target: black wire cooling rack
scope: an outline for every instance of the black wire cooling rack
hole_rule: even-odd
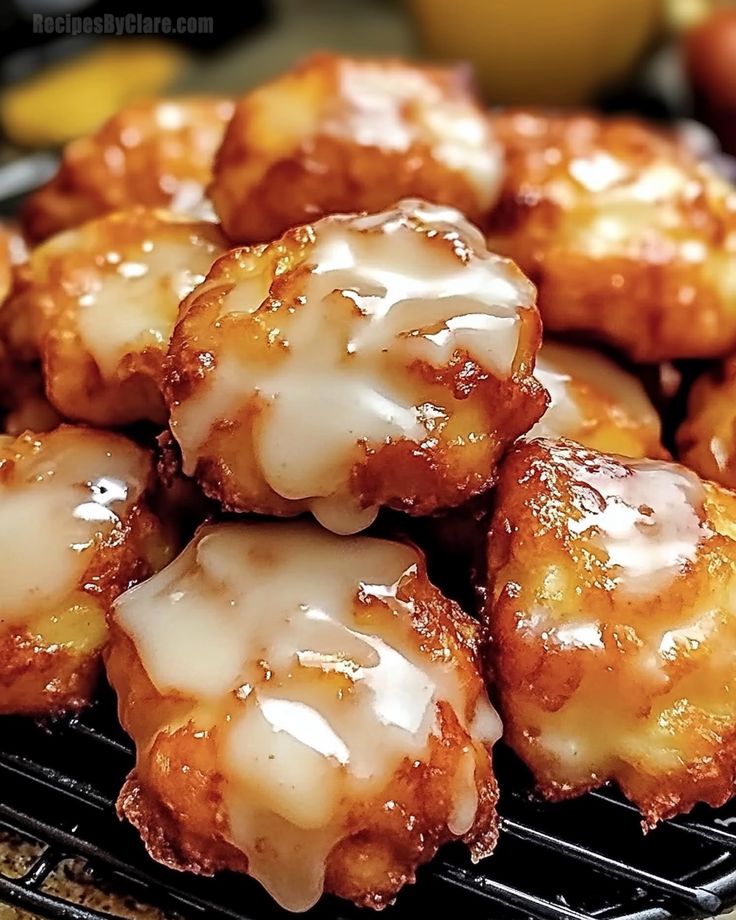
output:
[[[460,847],[446,847],[383,915],[386,920],[403,920],[427,912],[454,912],[468,919],[529,917],[535,920],[623,920],[663,920],[714,915],[736,901],[736,806],[715,811],[704,808],[687,817],[668,822],[644,836],[637,811],[609,789],[573,801],[552,806],[535,801],[529,794],[524,769],[504,750],[498,756],[503,830],[495,855],[473,867]],[[15,878],[0,872],[0,900],[53,920],[110,920],[114,915],[71,902],[48,890],[45,881],[69,856],[83,859],[91,872],[129,895],[185,920],[283,920],[287,917],[253,880],[226,873],[212,880],[188,876],[157,866],[146,855],[134,832],[115,818],[114,799],[133,760],[130,746],[117,724],[108,694],[86,714],[46,726],[15,718],[0,718],[0,827],[43,846],[23,876]],[[368,920],[370,914],[327,896],[307,915],[312,920]]]

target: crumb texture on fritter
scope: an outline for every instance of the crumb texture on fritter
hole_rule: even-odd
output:
[[[144,503],[153,473],[150,454],[120,435],[64,426],[46,435],[25,434],[15,439],[7,436],[0,438],[0,579],[0,713],[26,713],[41,715],[79,707],[88,699],[99,671],[101,647],[106,639],[105,615],[114,597],[167,562],[169,546],[157,521]]]
[[[495,789],[490,748],[500,735],[500,723],[486,696],[479,667],[477,624],[428,582],[422,554],[409,545],[366,537],[340,538],[310,523],[222,523],[201,528],[188,548],[163,572],[118,599],[106,658],[107,672],[118,695],[121,721],[137,745],[137,762],[117,802],[119,811],[137,826],[152,856],[172,867],[208,874],[224,869],[250,872],[286,909],[305,910],[326,890],[365,906],[384,907],[445,840],[463,838],[476,858],[488,854],[496,842]]]
[[[331,213],[381,210],[408,195],[459,208],[470,220],[479,220],[495,200],[502,172],[502,156],[493,136],[488,116],[473,94],[467,68],[420,67],[397,60],[364,60],[318,53],[285,74],[247,94],[238,103],[216,160],[211,196],[226,233],[239,243],[269,242],[288,229]]]
[[[489,247],[514,259],[538,287],[538,302],[547,331],[571,332],[610,344],[638,362],[721,355],[736,349],[736,191],[707,164],[700,162],[682,141],[633,118],[584,115],[553,115],[511,110],[496,117],[495,129],[506,154],[505,178],[499,201],[488,222]]]
[[[290,516],[309,509],[326,527],[346,534],[370,525],[382,505],[421,515],[462,502],[492,484],[496,462],[506,446],[540,417],[547,396],[531,374],[541,332],[532,286],[511,262],[487,252],[481,233],[453,210],[409,199],[380,215],[334,216],[291,231],[274,244],[231,251],[215,263],[206,281],[185,301],[170,346],[164,392],[170,411],[170,427],[182,450],[185,472],[198,478],[207,493],[230,509]]]
[[[181,300],[203,280],[215,259],[225,250],[224,239],[215,225],[160,210],[134,208],[104,216],[51,238],[34,251],[17,297],[22,299],[32,332],[43,364],[46,392],[51,402],[65,417],[98,425],[120,426],[143,420],[165,423],[166,412],[160,391],[162,366]]]
[[[678,455],[682,462],[693,469],[702,477],[719,483],[731,489],[736,489],[736,355],[732,355],[716,370],[704,374],[695,382],[689,394],[687,414],[677,433]]]
[[[94,134],[74,140],[65,147],[59,171],[51,180],[27,198],[22,209],[23,227],[34,242],[109,212],[137,205],[166,208],[199,217],[207,216],[206,190],[211,178],[213,160],[233,111],[233,102],[221,97],[184,97],[137,102],[123,109],[110,119]]]
[[[734,701],[734,640],[736,636],[736,495],[701,480],[685,467],[661,461],[635,460],[589,451],[571,443],[539,440],[514,448],[502,468],[488,543],[489,593],[486,614],[492,678],[505,726],[505,741],[529,764],[541,792],[552,800],[573,796],[613,779],[640,808],[647,825],[689,810],[700,801],[718,807],[732,796],[736,774],[736,705]]]
[[[528,439],[542,438],[574,440],[589,448],[635,457],[665,457],[666,452],[661,443],[661,421],[641,382],[633,375],[605,356],[590,349],[546,340],[537,356],[534,375],[545,388],[550,398],[549,407],[537,424],[524,436]]]

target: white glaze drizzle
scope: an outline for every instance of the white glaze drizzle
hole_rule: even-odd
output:
[[[343,534],[357,531],[370,524],[379,509],[358,507],[349,490],[349,475],[365,450],[405,438],[419,444],[432,436],[433,422],[452,413],[453,396],[445,393],[446,405],[424,404],[422,381],[414,369],[421,364],[440,369],[457,353],[464,353],[484,371],[501,378],[510,376],[519,341],[520,312],[534,302],[534,289],[509,261],[487,252],[482,235],[455,210],[407,200],[388,212],[370,216],[325,218],[314,226],[316,241],[310,261],[314,265],[303,286],[303,300],[279,327],[279,317],[269,320],[267,307],[260,307],[271,280],[260,275],[237,285],[225,298],[221,314],[256,313],[284,337],[283,347],[270,366],[220,356],[204,393],[172,412],[172,428],[182,447],[185,469],[191,474],[213,423],[238,411],[251,394],[256,394],[262,407],[255,427],[254,450],[264,479],[281,497],[305,501],[322,524]]]
[[[429,655],[411,624],[412,600],[402,595],[401,584],[416,571],[419,557],[409,546],[370,538],[338,538],[310,524],[222,524],[202,528],[184,553],[161,573],[117,599],[116,621],[132,637],[147,673],[160,692],[192,697],[192,718],[197,729],[212,729],[212,710],[218,711],[219,754],[230,840],[248,856],[249,870],[283,906],[296,911],[310,907],[322,893],[326,858],[332,848],[347,832],[344,822],[350,805],[382,792],[403,760],[426,757],[430,737],[436,730],[436,703],[445,699],[476,742],[490,746],[501,734],[498,717],[484,698],[467,726],[465,691],[453,662]],[[454,781],[452,814],[448,819],[452,832],[464,834],[473,823],[478,803],[474,769],[462,761]]]
[[[63,428],[39,437],[37,449],[31,454],[16,454],[10,440],[3,443],[0,453],[5,469],[0,484],[0,579],[2,585],[0,624],[18,622],[63,600],[77,587],[90,561],[91,553],[130,510],[144,489],[149,471],[147,454],[124,439],[84,429]]]
[[[635,596],[657,596],[688,563],[694,561],[702,542],[711,536],[712,532],[705,521],[703,509],[704,494],[702,484],[694,473],[676,464],[649,460],[626,460],[626,465],[590,464],[575,466],[576,505],[582,510],[581,516],[571,516],[566,525],[573,535],[587,535],[593,545],[605,553],[617,589]]]
[[[146,346],[166,347],[175,323],[180,301],[203,281],[212,264],[221,251],[213,242],[188,229],[184,223],[162,221],[157,235],[147,231],[136,245],[128,245],[122,253],[119,248],[111,249],[98,257],[99,270],[91,279],[89,287],[79,298],[78,324],[82,340],[105,377],[114,378],[120,361],[129,353],[142,351]],[[80,234],[74,229],[70,234]]]

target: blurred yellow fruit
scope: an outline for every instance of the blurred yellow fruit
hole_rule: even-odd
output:
[[[451,0],[409,0],[416,17],[426,48],[435,57],[471,61],[482,87],[491,101],[506,104],[572,105],[586,102],[598,91],[624,77],[657,31],[662,21],[662,0]]]
[[[8,138],[23,146],[59,145],[75,137],[91,132],[123,106],[134,99],[157,94],[173,81],[187,60],[186,53],[176,46],[156,41],[146,40],[108,44],[48,69],[28,80],[8,88],[0,98],[0,119]]]
[[[717,0],[666,0],[666,19],[668,27],[676,32],[687,30],[696,25],[701,21],[718,5]]]

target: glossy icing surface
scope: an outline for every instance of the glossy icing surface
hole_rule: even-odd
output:
[[[52,319],[63,307],[75,309],[81,344],[93,358],[105,378],[114,378],[122,360],[130,353],[153,347],[165,350],[175,321],[180,301],[203,280],[212,263],[223,250],[217,231],[208,225],[162,212],[140,210],[123,212],[70,231],[47,242],[38,258],[46,273],[61,272],[61,277],[53,279],[60,287],[60,295],[73,296],[74,306],[61,302],[49,311]]]
[[[116,436],[64,427],[45,435],[26,435],[16,441],[8,437],[3,438],[0,447],[0,566],[3,589],[1,622],[6,624],[20,622],[62,601],[78,587],[95,549],[118,527],[145,489],[150,471],[148,455],[131,443]]]
[[[369,216],[326,218],[304,232],[311,248],[303,266],[280,278],[279,262],[252,261],[253,269],[222,298],[217,322],[247,319],[246,334],[267,339],[270,360],[242,360],[230,355],[219,356],[203,393],[172,410],[172,429],[182,448],[185,468],[191,473],[215,420],[230,417],[250,394],[257,398],[258,413],[253,446],[256,463],[269,487],[286,499],[303,501],[325,525],[339,532],[352,532],[368,526],[378,507],[358,507],[349,494],[351,470],[364,454],[396,440],[429,445],[461,400],[426,383],[449,365],[467,361],[472,373],[509,380],[518,352],[523,312],[533,309],[534,289],[510,262],[487,252],[481,234],[452,209],[407,200],[391,211]],[[197,294],[219,286],[215,280],[206,282]],[[282,300],[287,282],[295,285]]]
[[[276,238],[288,229],[332,213],[376,212],[409,195],[456,207],[471,219],[480,222],[497,197],[504,170],[502,151],[494,136],[490,116],[475,94],[467,69],[460,67],[424,66],[390,59],[370,60],[324,53],[310,56],[279,77],[240,98],[217,157],[211,195],[226,232],[235,242],[265,242]]]
[[[542,790],[552,798],[572,796],[614,779],[641,809],[648,823],[688,810],[700,800],[719,805],[732,795],[732,770],[736,755],[730,740],[736,715],[733,699],[733,642],[736,631],[736,528],[733,524],[736,498],[677,464],[625,458],[586,450],[569,442],[531,441],[513,450],[503,466],[488,545],[490,580],[487,619],[493,642],[493,664],[508,743],[528,762]]]
[[[324,130],[363,145],[398,151],[408,151],[417,140],[428,143],[434,156],[449,169],[461,172],[470,180],[481,208],[488,208],[495,198],[502,172],[502,160],[488,121],[481,117],[469,99],[447,93],[442,86],[420,70],[380,63],[351,61],[346,59],[337,70],[337,90],[324,117]]]
[[[515,259],[538,285],[540,306],[547,331],[580,333],[615,347],[640,363],[683,358],[718,356],[733,350],[736,331],[736,196],[731,185],[670,133],[635,118],[505,111],[496,118],[496,129],[507,153],[507,171],[499,209],[489,218],[490,246]]]
[[[115,620],[133,641],[147,674],[159,692],[191,700],[186,717],[203,736],[216,735],[229,840],[248,856],[248,869],[283,906],[300,911],[312,905],[322,892],[327,854],[349,830],[343,822],[355,804],[382,792],[403,762],[423,759],[438,728],[438,702],[447,703],[475,742],[489,746],[500,736],[499,719],[483,696],[468,719],[467,690],[451,658],[430,654],[412,623],[413,602],[409,587],[423,563],[417,551],[402,544],[369,538],[340,539],[310,524],[225,524],[203,527],[182,555],[160,574],[121,597],[116,603]],[[473,753],[467,768],[457,770],[448,827],[460,836],[472,827],[478,805]]]
[[[713,535],[705,520],[703,486],[696,474],[676,464],[644,459],[627,461],[626,466],[595,461],[581,464],[575,472],[574,490],[576,514],[571,515],[567,525],[571,534],[585,538],[594,552],[599,550],[613,582],[619,591],[638,596],[656,596],[689,563],[694,561],[703,542]]]
[[[213,96],[180,97],[144,99],[128,105],[99,127],[95,133],[77,138],[65,146],[58,174],[27,198],[23,211],[24,229],[35,242],[109,212],[138,205],[154,208],[165,208],[199,219],[211,219],[211,206],[206,198],[214,158],[234,108],[233,101]]]

